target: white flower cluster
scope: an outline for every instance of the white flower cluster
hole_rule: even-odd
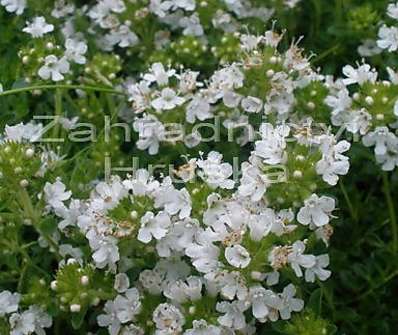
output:
[[[310,284],[330,277],[328,254],[317,250],[325,250],[332,232],[331,223],[336,204],[333,198],[323,194],[322,188],[336,185],[340,176],[348,173],[349,162],[344,153],[351,147],[347,141],[339,141],[330,129],[319,125],[315,113],[320,92],[330,87],[330,95],[327,99],[339,107],[338,116],[342,109],[337,98],[333,100],[332,93],[337,92],[336,85],[313,70],[297,44],[292,44],[284,54],[277,50],[281,35],[268,30],[263,36],[241,35],[242,61],[223,66],[205,81],[198,72],[173,69],[155,62],[138,82],[126,86],[134,117],[133,128],[138,134],[137,148],[153,156],[162,153],[162,145],[181,145],[192,152],[205,141],[198,127],[203,120],[218,119],[223,133],[241,129],[240,137],[230,145],[246,148],[247,157],[241,156],[241,171],[235,171],[228,150],[219,149],[224,138],[213,140],[214,149],[185,156],[187,162],[175,168],[174,175],[153,177],[148,169],[140,169],[126,178],[115,176],[106,181],[92,180],[89,196],[76,198],[60,178],[46,182],[39,197],[44,204],[44,215],[52,216],[58,223],[58,229],[48,241],[40,240],[39,246],[58,252],[60,269],[73,262],[91,267],[99,273],[114,276],[115,295],[107,300],[97,320],[98,325],[107,329],[111,335],[126,334],[221,334],[239,332],[254,335],[260,323],[289,319],[292,313],[303,310],[304,301],[296,296],[297,287],[291,282],[292,275]],[[5,141],[29,141],[40,129],[39,125],[21,125],[6,128]],[[375,82],[377,75],[365,66],[359,70],[347,67],[345,84]],[[169,122],[189,130],[186,134],[170,137]],[[123,10],[122,2],[110,2],[110,10],[116,12]],[[81,313],[81,304],[73,302],[70,312]],[[301,95],[308,90],[310,98]],[[187,6],[191,2],[176,2]]]
[[[52,184],[47,184],[44,190],[48,206],[62,219],[60,227],[64,230],[77,228],[85,235],[89,242],[95,266],[100,269],[108,268],[116,272],[126,256],[117,247],[123,240],[136,238],[144,245],[153,244],[159,259],[154,269],[143,270],[135,287],[129,288],[129,278],[123,273],[118,273],[115,278],[115,287],[119,293],[115,299],[106,303],[104,309],[105,314],[98,316],[98,324],[109,329],[110,335],[127,334],[134,329],[134,334],[143,334],[142,325],[134,323],[141,310],[141,299],[150,299],[150,295],[162,295],[167,301],[157,306],[153,312],[153,321],[156,327],[156,334],[180,333],[184,330],[186,305],[190,314],[195,315],[195,309],[203,299],[214,299],[214,313],[220,314],[217,325],[212,325],[202,319],[195,320],[193,329],[185,329],[185,334],[194,334],[200,330],[219,334],[223,329],[249,331],[253,326],[243,313],[252,308],[252,320],[263,322],[290,318],[292,312],[300,311],[304,304],[302,300],[294,297],[296,292],[294,285],[290,284],[279,294],[268,288],[280,282],[280,270],[290,265],[297,277],[302,277],[304,269],[306,281],[325,280],[331,275],[326,268],[330,260],[326,254],[317,256],[305,254],[306,240],[299,240],[290,245],[273,245],[271,236],[281,237],[296,230],[299,226],[287,223],[295,221],[293,208],[277,212],[266,206],[264,201],[252,202],[237,191],[225,199],[213,191],[231,188],[227,163],[218,162],[218,167],[212,166],[214,160],[223,158],[213,151],[207,160],[197,160],[198,174],[210,188],[203,214],[199,219],[191,215],[196,208],[191,199],[199,190],[176,189],[168,176],[160,183],[149,176],[147,170],[138,170],[136,176],[122,181],[116,177],[109,183],[99,182],[88,201],[79,201],[80,207],[76,211],[76,200],[70,200],[71,194],[59,180]],[[313,194],[304,203],[297,215],[297,221],[312,230],[321,229],[328,226],[335,206],[334,198]],[[117,220],[112,217],[117,209],[129,214],[127,218]],[[148,204],[144,211],[138,211],[144,204]],[[64,205],[65,201],[70,201],[70,208]],[[74,218],[65,225],[65,219]],[[214,177],[219,177],[219,182],[214,182]]]
[[[378,80],[378,73],[369,65],[365,63],[355,68],[347,64],[343,69],[343,73],[347,78],[329,82],[331,94],[326,98],[325,102],[332,110],[331,122],[335,126],[342,127],[355,136],[361,137],[363,145],[367,147],[374,147],[374,153],[376,161],[381,165],[384,171],[393,171],[398,164],[398,139],[396,132],[398,117],[398,101],[397,97],[398,87],[398,76],[393,69],[388,67],[389,80]],[[354,93],[348,88],[355,84],[355,89]],[[345,147],[340,149],[345,151]]]
[[[380,48],[389,52],[393,52],[398,50],[398,26],[388,26],[384,23],[380,28],[378,34],[377,46]],[[387,13],[388,17],[398,22],[398,2],[394,3],[390,3],[387,8]]]
[[[28,335],[33,334],[42,335],[46,334],[44,328],[50,328],[52,325],[52,319],[50,315],[45,312],[42,308],[36,305],[31,305],[28,310],[22,311],[20,310],[19,305],[21,297],[19,293],[12,293],[8,291],[0,291],[0,318],[8,317],[10,328],[10,335]]]
[[[378,32],[377,40],[368,39],[364,41],[362,45],[358,47],[358,53],[363,57],[370,57],[381,53],[385,51],[392,53],[398,50],[398,23],[397,25],[398,17],[398,2],[388,4],[386,12],[387,19],[392,21],[394,25],[388,25],[384,21],[379,24],[380,26]]]

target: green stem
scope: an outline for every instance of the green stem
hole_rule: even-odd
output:
[[[62,89],[58,88],[56,89],[55,98],[55,115],[57,119],[62,116],[62,112],[63,108],[62,103]],[[56,123],[53,129],[53,138],[58,138],[60,126],[59,122],[56,122]]]
[[[384,192],[387,204],[390,217],[391,231],[393,239],[393,250],[395,254],[398,250],[398,237],[397,222],[395,209],[392,198],[391,193],[389,180],[388,175],[385,171],[382,175],[383,181],[383,192]]]
[[[339,44],[336,45],[328,49],[319,55],[312,59],[312,63],[317,63],[321,60],[327,57],[331,54],[338,50],[339,50],[340,46]]]
[[[358,221],[358,217],[353,205],[349,197],[346,189],[342,181],[340,179],[339,184],[340,188],[342,192],[348,206],[351,216],[356,223]]]
[[[22,269],[19,279],[17,287],[17,291],[20,292],[22,291],[24,279],[25,277],[26,271],[28,267],[28,260],[24,260],[25,263]]]
[[[40,214],[36,212],[34,208],[29,195],[26,189],[22,188],[17,192],[19,200],[27,218],[30,219],[33,226],[38,232],[47,242],[54,250],[55,255],[58,260],[62,259],[59,253],[57,243],[49,236],[43,232],[41,230],[38,226],[38,222],[40,217]]]
[[[380,282],[375,286],[372,288],[371,288],[362,294],[351,300],[347,303],[357,302],[355,301],[360,301],[364,298],[375,292],[377,290],[385,285],[397,276],[398,276],[398,270],[393,272],[386,277]]]
[[[0,93],[0,97],[3,96],[11,95],[26,92],[38,90],[53,89],[65,89],[69,90],[76,89],[86,91],[93,91],[102,92],[119,95],[128,95],[125,93],[111,88],[99,87],[95,86],[77,85],[55,84],[51,85],[50,84],[46,85],[40,85],[25,87],[4,91]]]

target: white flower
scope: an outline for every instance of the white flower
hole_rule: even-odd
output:
[[[139,280],[143,287],[149,292],[154,295],[158,295],[158,294],[162,293],[163,274],[162,274],[155,269],[153,270],[145,270],[141,272],[139,276]]]
[[[296,290],[293,284],[289,284],[289,285],[285,287],[281,295],[280,296],[282,300],[282,304],[280,309],[279,310],[280,315],[283,320],[287,320],[290,319],[292,311],[297,312],[301,311],[303,309],[304,305],[304,301],[300,299],[294,297],[296,293]]]
[[[234,245],[225,249],[225,257],[229,264],[235,267],[240,268],[245,268],[250,264],[251,258],[249,253],[243,246],[239,245]]]
[[[196,269],[198,271],[204,273],[208,273],[218,268],[219,264],[218,258],[220,253],[219,248],[212,244],[211,234],[204,231],[196,237],[197,241],[186,248],[185,254],[192,259],[192,264]]]
[[[184,280],[178,280],[169,284],[165,290],[164,293],[165,296],[170,299],[174,302],[180,303],[184,303],[188,301],[195,301],[201,299],[202,295],[201,293],[203,284],[201,278],[196,276],[191,276]]]
[[[374,150],[377,162],[382,165],[383,171],[392,171],[398,164],[398,137],[394,133],[390,132],[387,127],[377,127],[374,131],[369,133],[361,139],[363,143],[366,147],[375,146],[375,150]]]
[[[197,77],[198,77],[200,73],[196,71],[187,70],[178,76],[179,81],[178,86],[178,90],[183,94],[187,94],[193,92],[198,86],[202,86],[202,83],[197,81]]]
[[[196,233],[199,231],[199,223],[194,219],[188,218],[183,221],[177,222],[171,226],[167,235],[162,240],[158,241],[156,245],[156,249],[160,257],[170,257],[173,251],[176,252],[184,252],[186,248],[187,248],[193,244]]]
[[[123,327],[120,333],[120,335],[145,335],[145,334],[143,329],[133,324],[126,325],[128,326]]]
[[[398,83],[398,73],[394,71],[391,67],[386,67],[387,72],[389,77],[389,81],[390,80],[392,84],[397,85]]]
[[[155,202],[155,208],[164,207],[165,211],[170,215],[175,215],[179,213],[179,218],[182,219],[189,217],[191,212],[192,206],[191,198],[189,193],[185,188],[178,190],[173,186],[170,178],[165,178],[161,186],[158,190],[154,192]]]
[[[9,321],[11,329],[9,334],[12,335],[28,335],[32,334],[35,330],[35,315],[28,311],[26,311],[21,314],[17,313],[15,313],[10,316]]]
[[[112,269],[116,268],[116,264],[120,258],[119,251],[117,245],[117,239],[112,236],[101,237],[91,233],[91,230],[86,236],[89,240],[90,247],[94,252],[92,256],[93,259],[97,268],[102,269],[108,266]]]
[[[380,164],[382,164],[382,170],[385,171],[390,171],[394,170],[395,167],[398,166],[398,138],[397,138],[391,143],[389,143],[387,152],[383,155],[376,155],[376,161]]]
[[[134,178],[123,180],[123,184],[127,189],[132,191],[134,196],[145,196],[150,194],[154,191],[159,188],[159,182],[155,180],[150,174],[148,170],[144,169],[139,169],[134,173]]]
[[[141,227],[139,230],[137,238],[140,241],[144,243],[148,243],[154,238],[157,240],[159,240],[166,236],[169,227],[171,223],[170,218],[166,213],[162,212],[158,213],[155,217],[154,213],[149,211],[141,219]]]
[[[246,327],[245,315],[242,313],[247,310],[249,307],[248,303],[243,301],[238,301],[228,302],[222,301],[224,302],[218,302],[216,306],[216,310],[221,313],[225,313],[217,319],[220,325],[237,330],[241,330]]]
[[[58,223],[58,227],[61,231],[70,226],[75,226],[78,218],[82,213],[82,204],[80,200],[74,199],[70,201],[69,209],[65,206],[59,206],[55,208],[55,213],[57,216],[62,218],[63,220]]]
[[[323,268],[327,267],[329,264],[329,257],[327,254],[323,254],[325,255],[316,256],[316,262],[314,266],[305,270],[305,280],[308,282],[315,282],[315,278],[318,277],[320,281],[324,281],[330,277],[331,273],[332,272]]]
[[[288,256],[288,262],[289,262],[297,277],[302,277],[303,273],[302,272],[301,267],[303,267],[307,269],[312,267],[316,264],[316,259],[314,255],[304,255],[303,253],[305,249],[305,244],[301,241],[297,241],[292,245],[292,249],[290,252]]]
[[[396,141],[396,136],[392,133],[391,133],[387,127],[378,127],[372,132],[370,132],[362,138],[362,141],[364,145],[368,147],[372,146],[376,146],[375,147],[374,151],[376,155],[383,155],[387,153],[387,149],[389,145]]]
[[[66,187],[58,178],[55,183],[52,184],[48,182],[45,183],[44,190],[45,198],[48,205],[52,207],[54,209],[62,208],[65,206],[63,202],[69,199],[72,195],[71,191],[66,191]]]
[[[366,134],[368,132],[372,117],[366,110],[367,109],[363,108],[359,110],[353,110],[346,114],[345,127],[346,125],[347,130],[354,134],[358,133],[362,135]]]
[[[181,8],[185,10],[186,11],[191,11],[195,10],[196,6],[196,4],[195,0],[168,0],[174,3],[174,8]]]
[[[115,278],[114,287],[117,292],[120,293],[126,292],[130,285],[129,277],[124,273],[120,273],[115,276]]]
[[[118,26],[116,30],[112,30],[109,34],[105,35],[105,43],[107,44],[106,49],[112,49],[112,46],[117,45],[122,48],[124,48],[136,45],[139,41],[138,36],[133,32],[130,29],[127,25],[122,24]]]
[[[169,78],[174,76],[175,74],[175,70],[171,69],[170,69],[166,71],[162,63],[154,63],[150,68],[150,72],[145,74],[143,78],[150,83],[156,82],[159,86],[164,86],[168,84]]]
[[[209,103],[202,96],[198,95],[193,98],[189,103],[186,108],[186,118],[187,122],[192,123],[194,123],[196,119],[203,121],[205,120],[213,117],[213,115],[210,111],[211,107]]]
[[[243,162],[242,165],[242,176],[238,190],[239,195],[246,197],[250,197],[251,201],[256,202],[260,201],[263,197],[266,190],[271,184],[271,181],[266,174],[261,171],[258,167],[247,162]]]
[[[217,97],[220,99],[225,91],[230,91],[236,88],[239,88],[243,86],[244,79],[244,75],[240,68],[235,64],[229,66],[215,72],[211,78],[210,87],[217,91]]]
[[[297,219],[301,224],[306,225],[310,224],[311,228],[315,228],[321,227],[329,223],[332,211],[335,209],[335,199],[325,196],[318,197],[316,194],[312,194],[309,198],[304,201],[304,206],[299,211],[297,215]]]
[[[234,108],[238,107],[239,104],[242,98],[243,97],[239,94],[232,91],[227,90],[223,92],[223,104],[229,108]]]
[[[180,333],[185,322],[185,318],[178,308],[171,304],[164,303],[157,306],[153,313],[153,321],[155,322],[157,330],[163,331],[155,334],[176,334]]]
[[[378,36],[377,45],[382,49],[386,49],[390,52],[396,51],[398,48],[398,28],[396,27],[388,27],[384,25],[379,29]]]
[[[364,65],[357,66],[359,67],[356,69],[349,65],[344,66],[343,69],[343,74],[348,78],[342,80],[345,85],[357,84],[361,85],[365,83],[368,82],[374,83],[376,81],[377,77],[377,72],[373,69],[372,69],[370,65],[366,64],[362,64]]]
[[[337,184],[340,175],[347,175],[349,168],[349,158],[342,154],[350,149],[350,143],[344,140],[339,142],[336,145],[334,136],[328,136],[326,135],[321,137],[321,142],[320,149],[322,153],[322,159],[316,163],[316,172],[321,175],[324,181],[333,186]]]
[[[116,314],[121,323],[125,323],[133,321],[135,315],[139,314],[141,307],[140,296],[138,290],[135,288],[131,288],[126,291],[123,295],[119,295],[115,298],[114,303],[114,307],[116,310]]]
[[[261,322],[265,322],[267,319],[267,317],[275,321],[277,317],[275,314],[275,308],[280,306],[281,300],[272,290],[267,290],[260,285],[256,285],[250,288],[250,300],[252,304],[252,310],[253,316]]]
[[[204,34],[204,30],[200,22],[200,19],[197,13],[195,13],[189,17],[186,16],[181,18],[179,22],[180,27],[183,28],[183,35],[196,36],[201,36]]]
[[[330,95],[326,97],[325,102],[325,103],[334,110],[332,112],[334,116],[335,116],[351,108],[352,102],[349,91],[345,88],[340,90],[339,90],[336,95]]]
[[[70,118],[64,117],[60,117],[58,121],[59,121],[59,123],[65,130],[69,130],[74,129],[77,127],[77,122],[78,124],[79,117],[75,116],[77,117]]]
[[[151,102],[152,107],[159,111],[164,110],[170,110],[178,106],[182,105],[185,101],[185,99],[181,97],[177,96],[176,92],[173,89],[166,87],[161,92],[159,97],[155,99]]]
[[[397,118],[398,116],[398,101],[397,99],[394,105],[394,114]]]
[[[157,154],[159,150],[159,143],[164,140],[165,136],[165,129],[162,123],[157,120],[155,116],[147,115],[142,118],[135,120],[133,126],[135,131],[139,132],[139,139],[136,144],[138,149],[143,150],[148,149],[148,153],[151,155]]]
[[[0,317],[4,317],[7,313],[8,314],[18,311],[18,306],[20,299],[20,294],[16,293],[12,293],[8,291],[2,291],[0,294]]]
[[[68,15],[73,13],[75,10],[75,5],[70,3],[66,3],[66,1],[64,0],[57,0],[54,5],[54,9],[52,10],[51,15],[56,18],[62,18]]]
[[[59,251],[60,255],[64,258],[65,261],[67,258],[67,256],[70,256],[80,264],[84,263],[83,262],[83,253],[80,248],[76,247],[76,248],[73,247],[69,244],[61,244],[59,247]],[[60,262],[60,266],[61,268],[61,264]]]
[[[278,236],[282,236],[284,234],[289,233],[296,229],[296,225],[288,225],[294,218],[294,214],[292,210],[283,210],[276,212],[270,208],[266,208],[257,215],[252,217],[248,225],[250,229],[250,236],[252,240],[256,241],[260,240],[271,232]]]
[[[367,39],[362,42],[362,43],[357,49],[358,52],[360,56],[365,57],[372,57],[372,56],[380,54],[382,51],[382,49],[377,46],[377,42],[375,40],[371,39]]]
[[[245,50],[246,51],[251,51],[257,48],[258,45],[261,41],[261,37],[259,37],[255,35],[241,34],[240,38],[241,48]]]
[[[213,151],[208,154],[207,160],[199,159],[197,162],[197,166],[202,170],[197,174],[212,188],[216,188],[218,187],[226,189],[232,189],[234,186],[234,180],[227,179],[233,174],[232,166],[228,163],[222,163],[222,155],[217,152]]]
[[[127,290],[124,295],[118,295],[113,301],[109,301],[105,303],[104,310],[106,314],[102,314],[97,317],[97,322],[100,327],[108,327],[109,335],[118,335],[121,327],[121,325],[134,320],[135,316],[141,311],[141,305],[139,293],[136,288],[132,288]]]
[[[56,82],[64,79],[63,74],[69,73],[70,67],[69,63],[65,57],[59,59],[54,55],[50,55],[45,57],[45,64],[39,69],[38,74],[42,79],[46,80],[50,79]]]
[[[31,23],[27,23],[27,26],[22,31],[28,33],[34,38],[42,37],[45,34],[54,30],[54,26],[51,24],[47,24],[44,17],[40,16],[41,17],[35,17]]]
[[[4,141],[22,142],[26,140],[26,141],[30,142],[34,142],[38,141],[41,137],[43,129],[42,124],[35,124],[31,122],[27,124],[20,123],[16,125],[12,126],[5,125],[5,132]]]
[[[28,310],[20,314],[16,313],[12,314],[9,319],[11,330],[9,334],[12,335],[31,335],[29,334],[45,335],[45,332],[43,328],[48,328],[52,326],[52,320],[51,316],[46,313],[39,307],[35,305],[31,305]]]
[[[272,223],[269,219],[269,212],[272,212],[272,216],[274,214],[272,209],[266,209],[264,212],[257,215],[252,215],[248,224],[248,226],[250,230],[250,238],[255,241],[259,241],[270,233],[272,227]]]
[[[86,62],[86,57],[84,57],[84,55],[87,51],[87,44],[84,42],[68,38],[65,43],[65,47],[66,49],[65,53],[65,57],[69,60],[74,62],[78,64],[85,64]]]
[[[241,101],[241,105],[244,111],[245,111],[248,113],[257,113],[261,112],[263,105],[263,103],[261,99],[254,97],[249,96],[244,98]]]
[[[263,123],[260,128],[260,134],[262,139],[255,142],[255,155],[261,158],[264,163],[273,165],[278,164],[283,162],[285,158],[285,154],[286,142],[285,138],[289,135],[290,129],[288,126],[284,125],[274,128],[272,124],[268,123]]]
[[[1,0],[1,5],[5,7],[6,11],[10,12],[11,13],[15,12],[16,15],[21,15],[24,11],[26,7],[26,0]]]
[[[212,287],[213,292],[220,291],[221,295],[224,299],[233,300],[236,298],[241,301],[245,301],[248,296],[248,289],[246,286],[245,280],[242,276],[240,272],[235,271],[229,272],[225,270],[221,271],[216,271],[206,274],[205,277],[209,286]]]
[[[387,15],[394,19],[398,20],[398,2],[396,3],[390,3],[387,8]]]
[[[40,335],[44,335],[46,334],[44,330],[44,328],[50,328],[52,325],[52,317],[47,313],[40,307],[33,305],[34,306],[30,306],[27,312],[33,314],[34,318],[35,330],[34,329],[35,334]]]
[[[96,203],[97,211],[105,212],[105,211],[115,207],[119,202],[122,199],[128,195],[128,190],[124,186],[119,177],[113,176],[110,182],[99,182],[95,187],[95,193],[93,193],[93,198],[94,196],[93,202]]]
[[[202,320],[194,320],[192,323],[193,328],[187,330],[182,334],[187,335],[221,335],[221,330],[220,328],[213,325],[209,325],[205,320],[201,319]]]

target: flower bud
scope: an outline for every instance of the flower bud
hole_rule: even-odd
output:
[[[80,281],[83,286],[87,286],[89,283],[89,277],[85,275],[81,277],[80,280]]]
[[[70,310],[72,313],[76,313],[80,312],[81,308],[81,305],[79,304],[73,304],[71,305],[70,306]]]

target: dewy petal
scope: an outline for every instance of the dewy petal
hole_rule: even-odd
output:
[[[140,241],[144,243],[148,243],[152,240],[152,236],[148,229],[146,228],[141,228],[139,231],[137,238]]]
[[[46,80],[50,78],[51,74],[50,69],[45,65],[43,66],[39,69],[38,74],[42,79]]]
[[[315,256],[311,255],[300,255],[298,259],[299,259],[299,263],[302,267],[306,268],[310,268],[316,265],[316,260]]]
[[[280,315],[283,320],[287,320],[291,318],[291,313],[289,308],[287,307],[284,308],[279,311],[280,313]]]
[[[60,81],[64,79],[64,76],[59,72],[54,70],[50,72],[52,73],[51,74],[52,80],[58,82],[56,81]]]
[[[266,306],[264,301],[260,301],[256,300],[253,303],[252,309],[253,311],[253,316],[258,319],[260,319],[264,318],[268,315],[269,311],[268,307]]]
[[[290,307],[293,311],[297,312],[301,311],[304,307],[304,301],[300,299],[294,298],[290,300]]]
[[[325,211],[325,212],[332,212],[335,208],[335,200],[332,198],[324,196],[322,196],[319,201],[320,203],[321,209]]]
[[[329,223],[329,216],[322,211],[321,208],[317,207],[319,208],[314,208],[312,212],[312,216],[314,224],[319,227],[323,226]]]
[[[302,207],[299,211],[297,215],[297,218],[298,222],[304,225],[308,225],[311,221],[311,215],[309,209],[305,207]]]

